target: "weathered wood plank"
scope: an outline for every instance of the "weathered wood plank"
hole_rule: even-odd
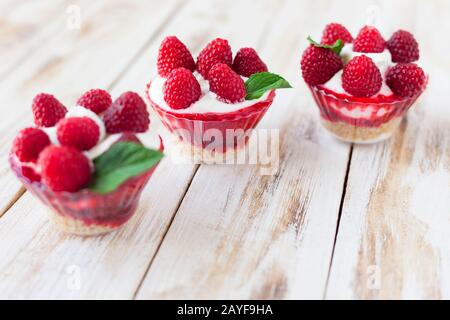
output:
[[[106,88],[118,78],[123,70],[145,46],[152,34],[171,13],[178,1],[172,0],[163,6],[156,5],[157,1],[100,1],[90,10],[83,10],[84,14],[80,30],[64,29],[45,46],[38,49],[32,56],[17,67],[0,88],[0,116],[3,120],[0,125],[0,217],[23,191],[20,184],[10,170],[7,160],[12,140],[18,130],[32,123],[31,102],[34,95],[40,92],[49,92],[54,94],[64,103],[69,105],[74,104],[77,97],[83,92],[93,87]],[[129,15],[135,16],[136,20],[129,22]],[[122,27],[127,23],[127,28]]]
[[[28,1],[18,1],[4,2],[0,3],[1,8],[1,12],[8,13],[1,16],[0,22],[0,62],[0,81],[3,81],[7,78],[9,73],[13,72],[17,65],[32,54],[37,48],[46,44],[50,37],[67,27],[67,23],[70,12],[66,11],[72,6],[76,6],[82,9],[83,15],[95,2],[82,0],[72,1],[65,0],[56,2],[51,0],[37,1],[26,0]]]
[[[345,198],[327,295],[328,298],[359,299],[409,299],[450,298],[450,279],[448,275],[450,268],[450,252],[448,232],[450,224],[450,112],[446,98],[449,90],[445,87],[450,69],[446,53],[450,48],[447,43],[440,47],[438,39],[443,36],[442,32],[450,27],[450,7],[446,1],[424,2],[418,1],[412,4],[392,2],[389,12],[405,12],[404,17],[409,17],[405,27],[413,31],[420,45],[422,64],[431,77],[427,91],[403,123],[399,131],[391,141],[373,146],[355,146],[350,168],[347,193]]]
[[[317,4],[306,5],[297,1],[287,1],[274,16],[259,49],[272,71],[283,74],[295,85],[296,89],[279,93],[274,104],[258,128],[280,128],[280,167],[275,175],[261,176],[258,166],[244,165],[200,166],[137,296],[138,299],[153,298],[207,298],[211,299],[246,298],[322,298],[324,291],[333,245],[339,207],[349,152],[349,146],[335,141],[321,129],[316,118],[317,112],[306,88],[300,79],[298,64],[308,31],[321,27],[320,22],[310,12]],[[247,21],[242,20],[242,29]]]
[[[157,170],[144,192],[140,209],[127,226],[120,231],[100,238],[82,239],[63,235],[57,232],[47,223],[43,213],[47,210],[28,194],[24,195],[7,213],[0,221],[0,247],[4,247],[5,256],[0,264],[0,296],[6,297],[63,298],[132,298],[154,255],[189,184],[196,169],[195,165],[174,165],[167,158]],[[205,5],[205,1],[194,1],[185,6],[168,25],[164,27],[147,49],[143,50],[139,59],[114,86],[113,94],[129,89],[143,90],[146,82],[156,74],[156,54],[161,39],[168,34],[176,34],[197,51],[212,37],[218,33],[228,37],[233,33],[237,33],[239,26],[227,28],[217,23],[218,19],[227,20],[243,7],[241,2],[228,7],[228,1],[218,1]],[[252,1],[245,1],[245,8],[256,10],[261,23],[269,23],[271,14],[267,9],[277,8],[269,5],[270,1],[261,1],[256,7]],[[72,274],[66,273],[67,269],[80,271],[81,279],[81,287],[77,290],[72,290],[66,283],[72,279]],[[13,238],[20,235],[14,231],[26,222],[27,234],[17,242]],[[261,34],[261,30],[255,28],[248,32],[251,38],[258,38]],[[244,34],[236,37],[240,45],[245,44]],[[33,260],[29,254],[36,248],[45,248],[33,253]],[[154,118],[152,127],[160,127]],[[205,17],[201,19],[192,19],[192,17]],[[28,279],[23,282],[16,279]]]

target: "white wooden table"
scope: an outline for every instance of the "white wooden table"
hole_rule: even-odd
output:
[[[450,29],[450,3],[446,1],[381,1],[383,32],[386,36],[399,27],[413,31],[420,43],[422,65],[430,75],[429,88],[391,141],[367,146],[343,144],[330,137],[320,126],[316,107],[300,76],[299,60],[309,34],[317,36],[327,22],[341,21],[354,33],[365,23],[367,5],[374,1],[222,0],[132,0],[59,0],[1,0],[0,32],[0,298],[109,298],[132,299],[171,298],[251,298],[271,299],[326,298],[450,298],[450,105],[448,101],[450,74],[448,33]],[[177,35],[196,53],[209,41],[218,36],[228,38],[234,50],[244,46],[255,46],[272,71],[284,75],[296,88],[281,92],[259,126],[280,129],[281,161],[278,173],[271,176],[260,175],[257,165],[223,166],[176,165],[165,159],[146,188],[137,215],[120,231],[97,238],[78,238],[58,232],[45,218],[46,209],[22,187],[9,169],[7,158],[12,139],[19,129],[31,123],[30,101],[38,92],[51,92],[69,106],[82,92],[94,87],[108,88],[115,96],[128,89],[143,93],[146,82],[156,74],[156,57],[160,40],[171,34]],[[80,8],[81,22],[79,30],[75,19]],[[162,127],[153,116],[154,131]]]

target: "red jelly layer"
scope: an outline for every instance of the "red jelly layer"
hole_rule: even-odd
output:
[[[159,116],[165,127],[182,141],[186,142],[198,147],[205,148],[219,152],[225,152],[229,149],[235,149],[244,145],[248,142],[249,134],[238,134],[232,139],[226,138],[231,132],[246,131],[255,128],[268,109],[271,105],[275,96],[275,90],[271,91],[266,99],[244,108],[235,111],[224,113],[216,113],[212,112],[206,113],[178,113],[162,108],[150,99],[148,93],[151,83],[147,85],[146,95],[153,108]]]
[[[396,117],[404,116],[408,110],[422,93],[425,88],[415,96],[410,98],[400,98],[394,95],[387,96],[381,95],[369,98],[359,98],[344,94],[337,93],[321,86],[310,86],[311,91],[322,116],[326,120],[333,122],[342,122],[361,127],[377,127],[391,120]],[[349,116],[347,113],[357,110],[361,115],[357,118]]]
[[[43,203],[51,208],[58,214],[67,217],[80,220],[88,226],[107,226],[111,228],[117,228],[127,222],[136,211],[141,193],[157,166],[157,164],[146,172],[136,177],[130,178],[115,190],[106,194],[95,193],[89,190],[85,189],[73,193],[65,192],[54,192],[41,182],[34,180],[30,180],[27,167],[22,165],[12,153],[9,159],[12,170],[27,189],[40,199]],[[163,151],[164,148],[161,140],[160,151]]]

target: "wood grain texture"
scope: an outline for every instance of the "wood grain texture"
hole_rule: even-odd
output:
[[[384,9],[389,12],[402,11],[409,19],[406,27],[418,37],[421,50],[421,61],[430,78],[429,86],[425,94],[411,111],[392,140],[381,144],[370,146],[355,146],[351,163],[348,185],[331,273],[327,298],[387,299],[431,299],[450,299],[450,252],[448,232],[450,225],[450,111],[447,100],[448,89],[441,85],[447,81],[450,68],[444,52],[449,49],[449,44],[439,45],[439,38],[444,36],[443,32],[450,28],[448,3],[443,1],[427,2],[412,3],[396,3]]]
[[[259,128],[280,128],[280,168],[274,175],[261,175],[259,166],[251,165],[228,166],[200,166],[139,292],[137,298],[227,299],[232,298],[278,299],[289,298],[319,298],[323,297],[334,240],[334,235],[350,146],[336,142],[321,129],[315,117],[317,112],[309,103],[305,86],[301,84],[298,69],[291,67],[298,64],[300,52],[305,46],[307,28],[296,28],[299,21],[304,26],[315,27],[316,21],[309,13],[311,8],[297,1],[285,1],[279,10],[273,12],[272,19],[258,50],[270,69],[287,77],[297,89],[279,92],[274,104],[260,124]],[[330,158],[334,163],[330,167]]]

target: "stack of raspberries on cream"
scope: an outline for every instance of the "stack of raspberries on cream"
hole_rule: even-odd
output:
[[[359,32],[355,39],[345,27],[337,23],[331,23],[326,26],[320,44],[309,38],[310,46],[304,51],[301,61],[301,67],[303,78],[308,85],[320,110],[322,123],[331,132],[340,139],[351,142],[369,143],[383,140],[389,138],[398,126],[408,110],[425,89],[428,79],[423,70],[415,63],[419,58],[419,50],[418,43],[410,32],[403,30],[398,30],[386,41],[377,29],[372,26],[364,26]]]
[[[273,102],[275,95],[275,89],[290,88],[289,83],[281,77],[270,72],[255,50],[251,48],[241,48],[233,58],[232,50],[227,40],[220,38],[214,39],[201,51],[195,61],[188,48],[176,36],[169,36],[163,40],[159,49],[157,64],[158,75],[147,85],[147,97],[166,128],[176,137],[175,144],[191,157],[201,162],[220,162],[225,154],[241,149],[248,141],[248,131],[255,127]]]
[[[133,92],[125,92],[113,102],[109,93],[100,89],[93,89],[82,95],[77,101],[76,106],[68,109],[52,95],[43,93],[39,94],[34,98],[32,106],[34,125],[20,131],[14,140],[10,156],[10,164],[16,175],[25,187],[52,209],[51,219],[63,230],[69,233],[84,235],[100,234],[116,229],[127,221],[136,210],[141,192],[162,156],[163,145],[160,136],[148,134],[150,121],[145,102],[139,95]]]

